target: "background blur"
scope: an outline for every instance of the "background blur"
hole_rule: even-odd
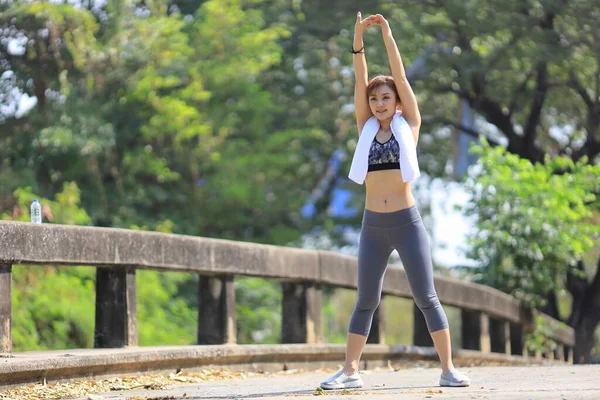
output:
[[[44,222],[119,227],[337,251],[355,255],[365,188],[351,183],[346,176],[357,138],[353,112],[353,71],[350,51],[356,14],[382,13],[389,21],[424,116],[418,151],[423,175],[413,188],[431,236],[436,272],[494,286],[576,328],[578,343],[594,361],[594,333],[600,321],[600,200],[600,29],[600,5],[597,1],[469,0],[327,0],[86,0],[22,1],[0,0],[0,219],[29,221],[29,205],[34,197],[42,202]],[[92,347],[95,273],[93,268],[13,267],[13,344],[15,351]],[[194,344],[197,324],[197,276],[137,271],[139,345]],[[279,342],[281,293],[277,283],[254,279],[236,280],[239,343]],[[356,293],[342,290],[325,294],[325,341],[343,342]],[[411,343],[412,302],[396,299],[386,310],[388,343]],[[374,26],[364,34],[370,75],[390,72],[380,30]],[[453,325],[459,323],[454,310],[447,308]]]

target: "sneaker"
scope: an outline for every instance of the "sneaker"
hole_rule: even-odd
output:
[[[346,375],[342,369],[334,375],[324,381],[320,383],[320,387],[325,390],[338,389],[355,388],[359,388],[363,386],[363,382],[361,378],[359,373],[357,372],[350,376]]]
[[[440,386],[463,387],[470,386],[470,379],[465,375],[459,372],[455,368],[449,370],[446,374],[442,373],[440,379]]]

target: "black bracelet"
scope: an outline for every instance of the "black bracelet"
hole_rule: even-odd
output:
[[[352,54],[354,54],[364,53],[364,45],[360,50],[356,51],[355,51],[353,47],[351,48],[353,49],[349,50]]]

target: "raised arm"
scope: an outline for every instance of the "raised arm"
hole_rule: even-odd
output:
[[[368,73],[366,59],[364,51],[363,33],[366,28],[376,23],[376,16],[370,16],[363,20],[360,12],[358,12],[355,27],[353,46],[353,63],[355,75],[354,106],[359,136],[363,127],[368,119],[373,115],[371,111],[368,103],[366,90],[368,82]]]
[[[405,119],[412,128],[414,138],[416,143],[418,140],[418,135],[421,122],[421,117],[416,98],[407,78],[398,47],[393,37],[388,21],[382,15],[376,14],[377,24],[381,26],[383,37],[389,60],[391,70],[396,86],[399,95],[402,103],[402,114]]]

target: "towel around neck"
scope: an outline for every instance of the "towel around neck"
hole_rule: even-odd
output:
[[[420,171],[417,157],[416,146],[412,132],[412,130],[406,120],[397,112],[392,119],[391,128],[393,134],[399,144],[400,171],[404,182],[408,182],[414,180],[420,176]],[[368,168],[368,159],[370,146],[380,128],[380,124],[376,117],[372,116],[365,124],[360,135],[354,154],[349,174],[349,178],[353,181],[359,184],[363,184],[367,174]]]

